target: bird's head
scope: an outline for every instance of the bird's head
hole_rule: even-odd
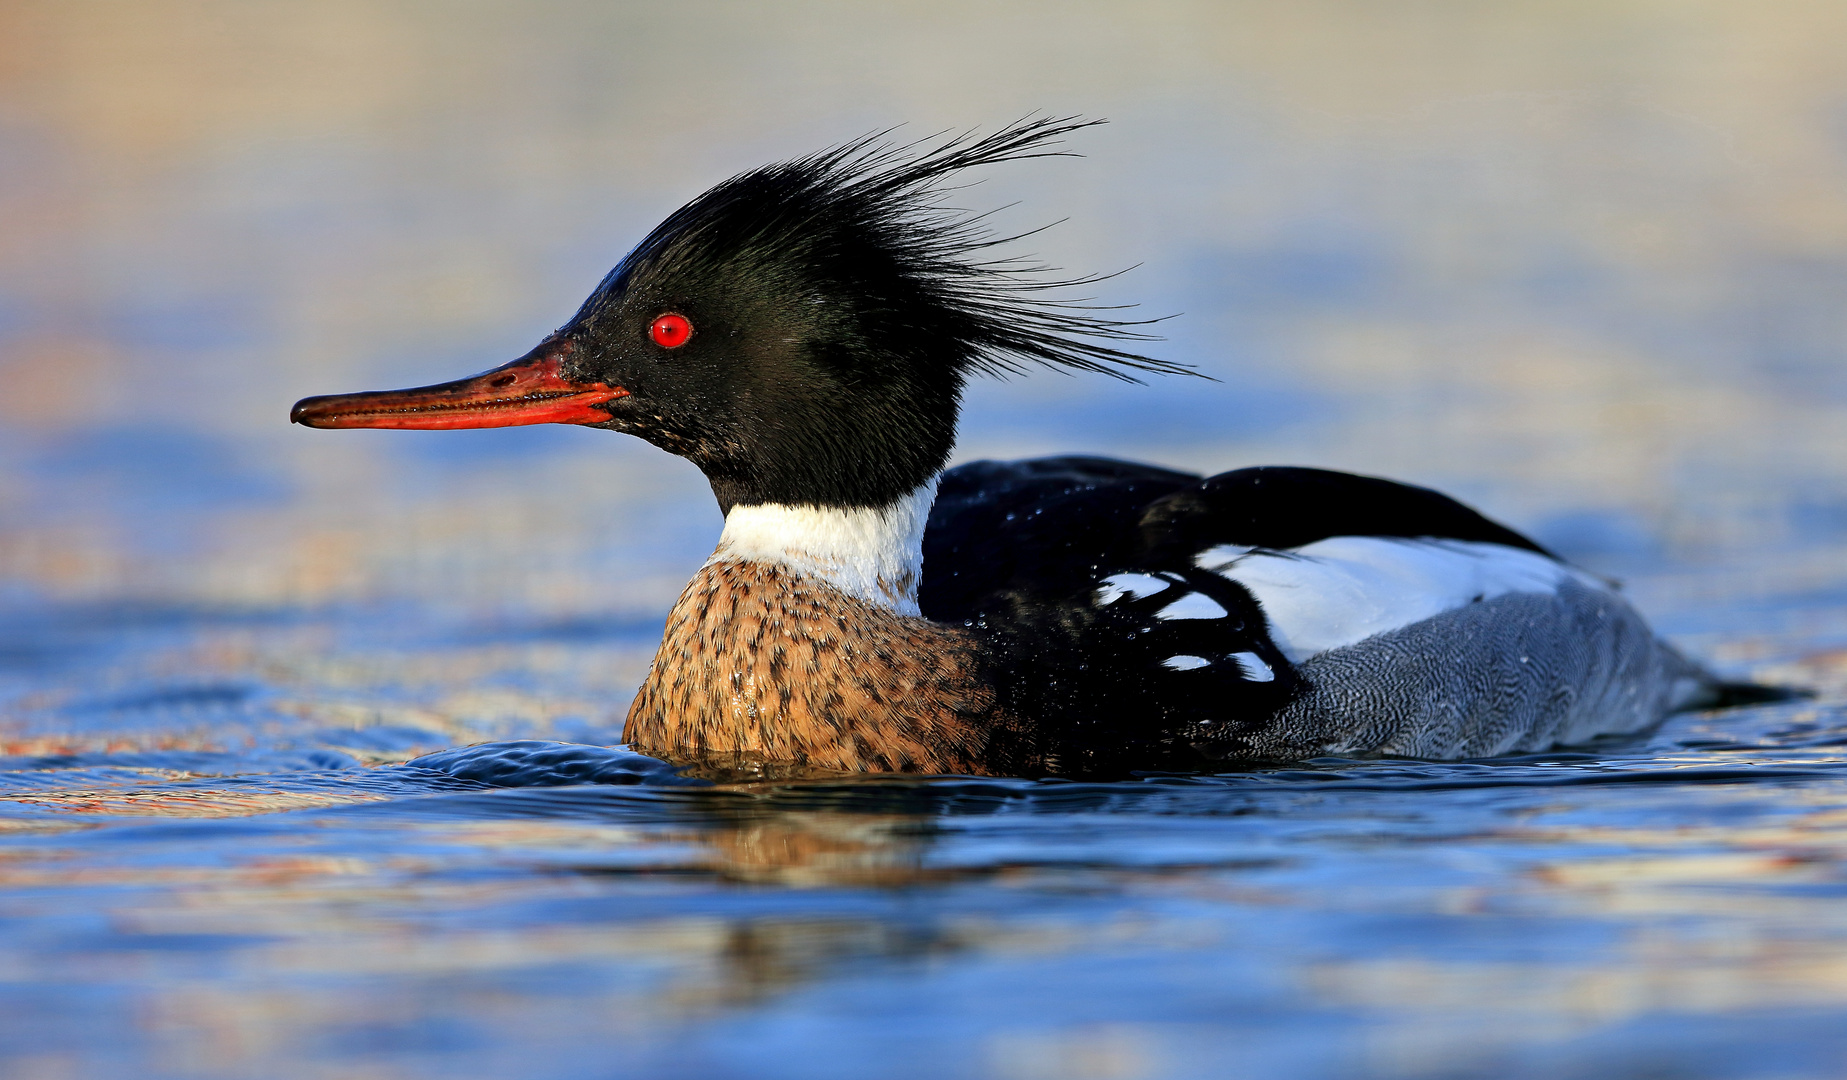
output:
[[[1090,122],[1033,118],[986,137],[959,136],[925,147],[891,147],[875,137],[733,177],[670,215],[603,280],[568,323],[519,360],[472,378],[416,389],[308,398],[295,405],[291,419],[307,426],[442,429],[566,422],[633,434],[697,464],[709,479],[722,508],[770,503],[849,508],[886,506],[929,481],[952,452],[961,392],[970,374],[1018,372],[1031,363],[1131,377],[1130,371],[1181,372],[1183,367],[1120,350],[1111,344],[1141,338],[1136,323],[1098,316],[1096,308],[1059,297],[1096,279],[1059,280],[1044,269],[990,256],[995,243],[975,217],[942,206],[942,180],[975,165],[1057,154],[1058,138]]]

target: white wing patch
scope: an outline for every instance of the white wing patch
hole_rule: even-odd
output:
[[[1171,587],[1173,583],[1165,579],[1151,575],[1135,573],[1118,573],[1104,578],[1096,594],[1095,604],[1099,607],[1107,606],[1124,597],[1134,600],[1157,594]]]
[[[1197,555],[1196,565],[1245,585],[1263,606],[1273,642],[1292,663],[1477,602],[1513,593],[1553,593],[1568,578],[1601,588],[1593,579],[1538,553],[1494,543],[1425,539],[1416,540],[1372,537],[1335,537],[1285,552],[1272,552],[1225,544]]]
[[[1196,592],[1190,592],[1156,611],[1155,618],[1162,620],[1214,619],[1227,617],[1228,612],[1224,607],[1210,597]]]
[[[1238,652],[1230,654],[1229,658],[1238,664],[1246,680],[1253,682],[1273,682],[1276,676],[1270,665],[1254,652]]]

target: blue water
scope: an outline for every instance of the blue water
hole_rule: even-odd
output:
[[[1175,5],[474,4],[143,3],[0,6],[0,1075],[10,1080],[417,1080],[464,1077],[1429,1078],[1832,1080],[1847,1073],[1847,252],[1847,7],[1355,3]],[[621,721],[676,594],[716,541],[719,513],[690,465],[609,433],[560,427],[447,433],[305,431],[283,419],[299,396],[454,379],[513,359],[563,321],[621,254],[685,198],[735,171],[903,121],[905,137],[1005,122],[1039,108],[1110,117],[1065,159],[1009,165],[952,198],[1014,233],[1068,218],[1018,251],[1079,274],[1132,268],[1093,291],[1159,322],[1153,352],[1208,376],[1135,385],[1048,373],[969,388],[957,460],[1088,451],[1201,470],[1280,462],[1387,475],[1448,490],[1624,587],[1661,633],[1730,676],[1814,688],[1812,699],[1674,718],[1643,737],[1480,762],[1338,761],[1101,785],[960,778],[690,783],[621,750]]]
[[[1108,784],[963,778],[826,780],[732,786],[693,782],[616,747],[606,713],[540,715],[531,704],[594,688],[599,657],[652,643],[653,625],[381,627],[377,612],[283,613],[53,606],[8,618],[1,638],[11,718],[0,766],[0,1047],[18,1075],[178,1076],[1128,1076],[1828,1076],[1847,1052],[1838,1003],[1847,957],[1847,707],[1825,699],[1679,717],[1647,736],[1534,756],[1460,763],[1324,760],[1210,776],[1154,776]]]

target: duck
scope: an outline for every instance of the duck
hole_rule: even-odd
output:
[[[566,323],[521,358],[474,377],[411,389],[309,397],[290,416],[306,427],[439,430],[561,423],[631,434],[698,466],[725,517],[715,549],[671,608],[657,653],[628,711],[622,737],[629,749],[676,764],[719,760],[858,772],[1079,778],[1335,757],[1487,758],[1643,731],[1676,710],[1719,703],[1729,687],[1656,634],[1614,585],[1440,492],[1382,478],[1291,465],[1246,467],[1208,476],[1092,455],[974,462],[947,469],[969,380],[1049,368],[1139,378],[1196,375],[1191,367],[1142,354],[1147,324],[1065,296],[1096,281],[992,256],[997,241],[980,217],[944,205],[949,180],[985,165],[1064,154],[1065,137],[1100,120],[1045,117],[900,146],[878,134],[732,176],[672,213],[617,264]]]

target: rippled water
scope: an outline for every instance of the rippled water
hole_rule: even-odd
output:
[[[553,702],[596,693],[602,657],[649,643],[635,628],[370,636],[355,615],[329,621],[150,610],[51,615],[9,628],[8,653],[40,669],[36,648],[120,680],[108,686],[48,678],[18,704],[3,775],[0,1032],[14,1075],[517,1076],[697,1075],[1294,1076],[1831,1076],[1846,1058],[1847,708],[1814,702],[1681,717],[1644,739],[1526,758],[1464,763],[1328,760],[1212,777],[1151,776],[1134,783],[848,780],[761,786],[658,786],[621,751],[519,738],[614,739]],[[423,749],[486,739],[488,746],[395,763]]]
[[[0,5],[0,1070],[9,1079],[711,1076],[1825,1078],[1847,1075],[1847,41],[1839,5],[1288,4],[954,6],[492,4],[23,3]],[[309,432],[282,423],[297,396],[457,377],[523,353],[659,216],[729,172],[901,121],[916,132],[1004,121],[1040,108],[1111,117],[1069,160],[1009,167],[958,198],[1023,229],[1068,216],[1035,250],[1078,272],[1140,265],[1102,295],[1172,319],[1159,350],[1218,379],[1136,387],[1047,375],[972,390],[959,459],[1090,450],[1203,469],[1282,461],[1388,474],[1449,489],[1626,586],[1663,632],[1731,675],[1814,687],[1806,701],[1677,717],[1644,738],[1483,762],[1345,761],[1120,783],[842,778],[731,786],[683,782],[612,746],[674,594],[716,539],[718,513],[685,463],[603,433],[559,428],[453,433]]]

